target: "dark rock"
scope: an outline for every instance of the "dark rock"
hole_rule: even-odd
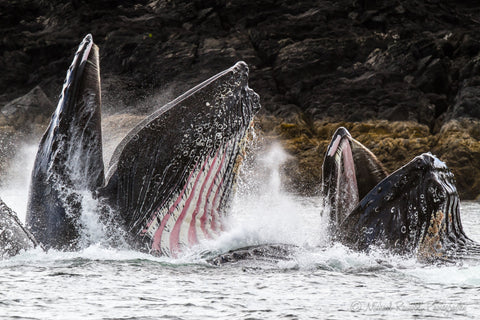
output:
[[[424,116],[430,114],[427,94],[446,94],[446,102],[451,103],[461,87],[461,81],[470,75],[464,67],[471,64],[479,49],[479,37],[474,31],[479,24],[473,17],[479,8],[466,3],[449,4],[415,1],[346,1],[334,2],[314,0],[297,2],[262,0],[253,5],[242,1],[125,1],[106,0],[98,2],[76,1],[43,1],[43,5],[27,0],[0,3],[3,21],[11,22],[0,25],[4,31],[1,43],[0,67],[5,71],[0,79],[0,103],[18,97],[25,87],[40,84],[50,98],[55,100],[74,48],[84,34],[91,32],[101,49],[102,77],[115,79],[130,92],[119,96],[125,105],[175,83],[174,94],[180,93],[214,73],[231,65],[238,60],[245,60],[251,67],[252,82],[273,114],[285,114],[285,106],[293,106],[315,119],[341,120],[345,117],[339,111],[349,114],[350,120],[389,119],[389,110],[408,110],[408,118],[432,126],[445,110],[444,106],[435,110],[434,118]],[[255,82],[255,77],[269,80]]]
[[[37,86],[23,96],[12,101],[4,106],[1,110],[1,116],[7,124],[18,129],[26,130],[30,130],[34,124],[44,125],[47,124],[55,108],[55,107],[39,86]]]
[[[406,106],[400,105],[397,106],[389,110],[387,110],[380,114],[380,118],[386,119],[390,121],[408,121],[409,119],[409,112]]]
[[[480,80],[476,83],[472,83],[471,81],[465,81],[462,87],[455,98],[455,103],[453,106],[450,118],[456,119],[463,117],[468,117],[478,119],[480,119]]]

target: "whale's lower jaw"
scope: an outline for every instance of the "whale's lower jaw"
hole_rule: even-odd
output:
[[[229,201],[242,157],[246,134],[251,125],[253,117],[259,107],[259,96],[248,87],[248,69],[245,63],[240,62],[235,65],[200,84],[157,111],[134,128],[119,145],[114,153],[107,178],[107,184],[99,193],[101,197],[107,198],[112,207],[120,214],[130,235],[130,240],[135,247],[155,254],[176,255],[186,247],[190,247],[203,239],[212,237],[222,230],[222,217],[227,213]]]
[[[83,191],[93,192],[103,184],[104,178],[104,172],[102,156],[101,115],[100,106],[101,102],[99,60],[98,49],[88,34],[79,46],[68,72],[56,110],[52,116],[50,123],[40,142],[33,169],[32,174],[26,220],[27,227],[35,237],[45,248],[68,249],[74,249],[77,244],[80,231],[78,221],[81,210],[81,195]]]
[[[359,142],[351,137],[350,133],[345,128],[340,127],[335,132],[327,149],[322,168],[322,193],[325,200],[324,206],[330,217],[330,232],[334,233],[343,221],[357,205],[360,200],[377,184],[387,175],[385,170],[373,153]]]

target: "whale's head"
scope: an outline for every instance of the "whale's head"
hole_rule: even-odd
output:
[[[457,247],[471,242],[464,233],[460,219],[458,194],[455,185],[454,176],[444,163],[429,152],[418,156],[383,180],[366,195],[340,226],[339,235],[344,242],[362,250],[372,245],[379,245],[393,250],[400,253],[411,253],[416,254],[421,258],[429,259],[449,256]]]
[[[211,77],[160,108],[132,129],[118,146],[113,155],[106,178],[106,186],[100,192],[125,221],[126,228],[133,235],[135,247],[157,254],[173,255],[205,238],[214,237],[222,228],[222,219],[227,209],[240,165],[242,161],[247,134],[255,114],[260,108],[259,97],[248,85],[248,66],[243,62],[238,62],[233,66]]]

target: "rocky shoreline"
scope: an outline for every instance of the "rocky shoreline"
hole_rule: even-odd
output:
[[[266,139],[278,139],[293,157],[284,166],[285,184],[290,191],[305,194],[318,194],[323,154],[334,130],[341,125],[349,129],[353,136],[372,150],[391,172],[422,152],[431,152],[440,157],[454,172],[461,199],[477,199],[480,193],[480,60],[480,5],[473,1],[444,2],[435,0],[425,1],[303,1],[297,2],[264,0],[249,4],[244,1],[121,1],[107,0],[95,1],[15,0],[0,3],[0,107],[0,174],[6,170],[20,143],[39,139],[53,110],[67,69],[77,45],[85,34],[92,33],[100,51],[105,124],[114,123],[121,117],[129,126],[139,118],[209,77],[243,59],[250,65],[250,86],[260,94],[263,108],[256,121],[258,130]]]

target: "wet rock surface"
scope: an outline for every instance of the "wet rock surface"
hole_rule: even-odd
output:
[[[0,113],[0,122],[4,125],[8,125],[20,130],[31,130],[35,131],[35,128],[31,128],[36,124],[42,124],[47,122],[50,118],[55,109],[54,105],[39,86],[37,86],[25,95],[18,98],[10,102],[1,108]]]
[[[239,60],[245,60],[250,67],[250,86],[261,95],[263,108],[257,123],[266,136],[280,139],[295,159],[287,163],[287,184],[295,191],[310,194],[317,191],[324,150],[334,130],[340,125],[346,126],[353,136],[370,148],[391,172],[421,152],[431,151],[445,161],[455,174],[459,190],[464,198],[473,199],[480,193],[480,179],[478,120],[480,116],[480,36],[477,31],[480,26],[480,5],[473,1],[446,2],[437,0],[421,1],[281,1],[263,0],[254,2],[209,0],[205,1],[126,1],[106,0],[96,1],[17,0],[0,2],[0,137],[2,144],[2,170],[19,140],[44,128],[49,117],[43,114],[56,103],[64,77],[77,45],[85,34],[91,33],[100,50],[103,100],[105,113],[143,115]],[[34,96],[38,109],[18,107],[18,97]]]

